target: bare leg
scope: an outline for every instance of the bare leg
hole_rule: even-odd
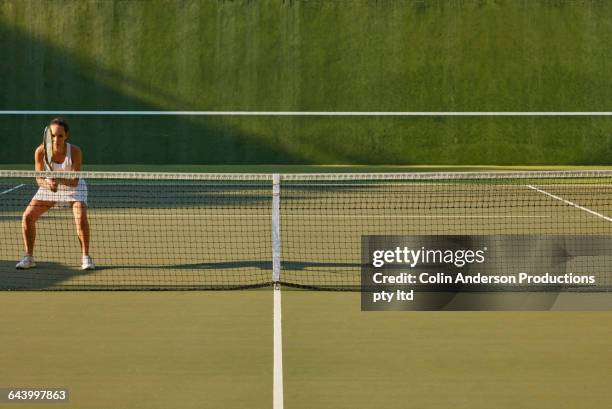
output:
[[[90,236],[89,225],[87,215],[87,206],[82,202],[74,202],[72,206],[74,218],[76,226],[77,235],[81,244],[82,256],[89,256],[89,248]]]
[[[33,255],[36,233],[36,222],[40,216],[51,208],[56,202],[32,200],[24,212],[22,219],[22,233],[24,241],[26,255],[31,256]]]

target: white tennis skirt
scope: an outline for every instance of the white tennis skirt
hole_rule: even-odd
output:
[[[82,202],[87,204],[88,193],[87,186],[84,179],[80,179],[78,185],[75,187],[71,187],[64,185],[59,185],[58,190],[54,192],[46,188],[40,187],[34,196],[32,200],[49,201],[56,202],[56,205],[61,207],[68,206],[74,202]]]

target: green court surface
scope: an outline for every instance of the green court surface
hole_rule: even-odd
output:
[[[70,401],[68,405],[57,404],[52,407],[81,408],[270,408],[272,400],[272,344],[271,291],[244,291],[237,292],[126,292],[0,293],[0,308],[3,312],[0,321],[0,382],[3,387],[61,387],[69,389]],[[11,403],[0,407],[15,407]]]
[[[222,288],[228,283],[263,286],[259,289],[235,291],[158,291],[0,292],[0,354],[2,387],[69,387],[72,408],[272,408],[273,389],[273,294],[271,287],[271,183],[171,181],[89,179],[89,212],[97,270],[85,273],[78,269],[79,251],[69,210],[52,210],[39,221],[38,268],[22,272],[13,268],[21,253],[20,215],[35,189],[30,183],[14,190],[15,180],[9,178],[0,185],[5,205],[0,213],[0,284],[6,288],[47,289],[93,288],[128,289],[135,286],[170,288],[183,285]],[[601,408],[609,402],[608,373],[612,363],[612,312],[361,312],[359,292],[305,291],[282,286],[284,408],[466,408]],[[355,290],[359,283],[361,234],[610,234],[609,175],[598,178],[454,180],[434,181],[285,181],[281,187],[282,283]],[[605,270],[599,278],[603,291],[589,294],[609,306],[610,276]]]
[[[6,179],[2,188],[5,204],[0,215],[1,284],[8,288],[129,288],[134,285],[225,287],[226,283],[263,285],[261,289],[240,291],[0,292],[0,354],[2,387],[65,387],[70,389],[70,408],[272,408],[273,382],[273,295],[268,284],[271,279],[271,185],[262,182],[229,184],[141,180],[137,183],[88,179],[94,254],[99,268],[86,274],[78,270],[79,252],[69,211],[55,209],[40,219],[39,268],[23,272],[14,270],[14,263],[21,254],[20,215],[35,188]],[[611,365],[612,314],[608,312],[443,312],[361,312],[358,292],[301,291],[284,287],[282,313],[285,408],[532,408],[561,408],[604,407],[608,401],[608,374]],[[478,180],[433,182],[286,181],[281,188],[282,281],[289,284],[354,289],[359,283],[361,234],[609,234],[609,177],[597,179]],[[602,287],[610,288],[609,275],[600,276]],[[582,209],[567,204],[564,200],[587,206]],[[610,297],[604,291],[593,296]]]
[[[283,292],[283,345],[285,408],[475,408],[605,408],[609,400],[609,369],[612,365],[612,313],[508,312],[504,313],[360,312],[358,293],[287,291]],[[40,292],[0,293],[0,307],[2,311],[0,338],[0,377],[4,386],[53,386],[70,388],[70,404],[52,406],[72,408],[270,408],[272,404],[272,292],[267,290],[210,292]]]
[[[612,365],[612,317],[612,313],[507,312],[503,313],[487,312],[468,313],[454,312],[359,312],[359,294],[283,291],[283,316],[285,387],[285,408],[466,408],[537,408],[546,409],[603,408],[609,405],[609,369]]]

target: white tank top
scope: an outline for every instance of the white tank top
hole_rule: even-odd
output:
[[[88,193],[86,183],[84,179],[80,178],[77,187],[70,187],[63,184],[60,184],[57,191],[53,192],[51,190],[41,187],[38,190],[33,199],[36,200],[55,202],[55,205],[59,207],[64,207],[69,205],[69,203],[78,201],[87,204]],[[72,171],[71,144],[67,144],[67,151],[65,160],[61,163],[50,162],[53,170],[54,171]],[[49,170],[47,166],[45,162],[45,169]]]
[[[71,149],[71,145],[68,143],[66,143],[66,148],[67,150],[65,159],[62,163],[58,163],[51,161],[52,169],[54,171],[70,171],[72,170]]]

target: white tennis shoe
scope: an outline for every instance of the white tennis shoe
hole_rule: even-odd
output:
[[[16,265],[16,269],[29,269],[37,266],[34,260],[33,256],[31,256],[25,255]]]
[[[94,270],[95,268],[94,262],[90,256],[83,256],[82,261],[81,269],[84,270]]]

